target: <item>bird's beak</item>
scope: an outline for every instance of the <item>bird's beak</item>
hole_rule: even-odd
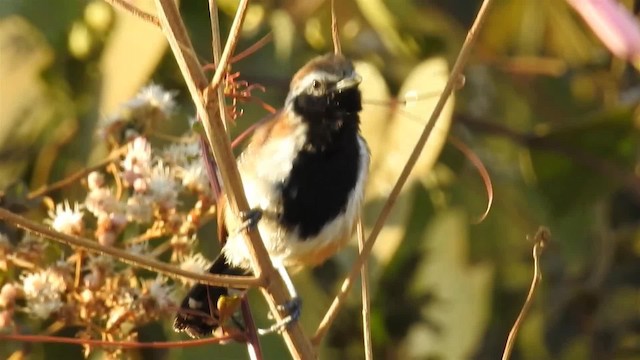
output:
[[[362,80],[361,76],[354,72],[353,74],[337,82],[335,86],[335,90],[339,92],[342,91],[358,86],[361,82]]]

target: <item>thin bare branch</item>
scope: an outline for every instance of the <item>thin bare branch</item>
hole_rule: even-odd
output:
[[[226,131],[228,131],[228,116],[224,99],[224,87],[219,85],[223,78],[219,78],[216,83],[215,75],[223,68],[222,75],[226,74],[227,70],[227,66],[220,66],[222,53],[221,46],[221,39],[218,14],[217,1],[213,0],[209,0],[209,5],[210,19],[212,34],[212,48],[213,60],[216,67],[216,71],[214,74],[214,80],[210,86],[211,90],[215,89],[217,92],[217,102],[220,116]],[[234,21],[234,26],[239,27],[236,23],[241,21],[237,15]],[[205,92],[205,100],[208,104],[207,100],[209,88]],[[237,11],[247,11],[240,8]],[[235,49],[231,49],[231,54],[232,54]],[[231,35],[228,39],[232,39]],[[245,2],[246,5],[249,2]]]
[[[335,8],[335,1],[331,0],[331,22],[332,38],[334,49],[334,53],[336,54],[340,54],[342,53],[340,40],[339,37],[339,32],[336,13]]]
[[[249,303],[245,293],[241,301],[241,308],[242,314],[246,329],[245,331],[246,341],[250,358],[250,359],[255,360],[261,360],[264,358],[262,352],[258,335],[258,331],[253,318]]]
[[[142,10],[136,6],[129,2],[125,0],[104,0],[113,6],[120,8],[128,12],[134,16],[157,27],[160,27],[160,22],[158,18]]]
[[[118,341],[104,340],[86,339],[65,337],[41,335],[11,334],[0,334],[0,340],[7,341],[12,341],[38,343],[57,343],[79,345],[86,345],[98,347],[121,348],[125,349],[146,348],[182,348],[200,346],[230,341],[233,340],[240,341],[244,340],[238,334],[204,339],[181,341],[142,342],[128,341]]]
[[[366,360],[373,360],[373,350],[371,336],[370,305],[368,263],[366,262],[362,265],[361,274],[362,312],[363,332],[363,336],[365,356]],[[365,236],[361,217],[360,219],[359,217],[357,225],[357,232],[359,251],[362,251],[365,243]]]
[[[205,92],[205,101],[211,95],[210,91],[216,91],[223,96],[223,89],[218,90],[223,79],[226,73],[237,44],[239,36],[249,3],[249,0],[241,0],[238,7],[234,20],[231,26],[228,38],[218,64],[210,85]],[[223,99],[220,96],[217,100]]]
[[[92,172],[100,169],[119,159],[128,149],[127,144],[113,151],[107,158],[96,164],[78,171],[65,178],[51,184],[42,187],[29,193],[26,199],[34,199],[67,186],[85,177]]]
[[[490,175],[489,174],[481,159],[466,145],[459,139],[453,135],[449,135],[448,139],[458,150],[462,152],[477,170],[483,181],[487,194],[487,204],[484,212],[473,222],[478,224],[485,220],[491,209],[494,197],[493,188]]]
[[[537,232],[534,238],[533,254],[534,268],[533,277],[527,297],[517,318],[513,326],[510,331],[501,360],[507,360],[510,358],[517,335],[522,324],[533,302],[536,291],[539,284],[542,279],[542,275],[539,263],[542,252],[545,246],[549,242],[551,235],[549,229],[545,227],[540,227]]]
[[[148,257],[136,255],[121,249],[101,245],[96,241],[89,239],[60,233],[48,227],[20,216],[0,207],[0,219],[4,220],[13,225],[48,239],[74,247],[80,248],[92,252],[111,256],[127,264],[157,272],[173,278],[193,280],[206,284],[214,286],[236,287],[245,288],[250,287],[259,286],[263,283],[257,278],[240,276],[201,274],[183,270],[175,266],[166,263],[160,262]]]
[[[406,163],[370,233],[365,245],[357,258],[350,272],[344,281],[340,290],[320,324],[313,338],[313,342],[317,344],[321,341],[330,326],[337,316],[338,311],[353,283],[359,274],[362,266],[369,255],[378,236],[400,193],[419,157],[452,91],[459,85],[463,70],[470,56],[471,51],[477,38],[477,34],[485,20],[492,0],[484,0],[472,26],[468,33],[445,87],[423,131]]]
[[[240,61],[252,54],[270,42],[273,38],[273,33],[269,32],[253,44],[238,54],[234,55],[229,62],[234,63]]]

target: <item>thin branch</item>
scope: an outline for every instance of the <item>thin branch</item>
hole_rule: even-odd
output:
[[[228,119],[224,97],[224,86],[219,86],[222,79],[221,77],[216,84],[215,80],[215,76],[222,67],[221,65],[221,40],[218,14],[217,1],[213,0],[209,0],[209,5],[210,19],[212,34],[212,46],[213,60],[216,67],[217,65],[216,72],[214,75],[214,81],[205,92],[205,101],[208,105],[207,95],[209,88],[217,90],[217,102],[221,119],[226,131],[228,131]],[[237,15],[233,25],[238,26],[236,23],[241,21]],[[224,66],[224,71],[222,72],[223,76],[227,70],[227,66]],[[238,11],[246,11],[239,8]],[[235,47],[231,51],[231,55],[235,49]],[[228,39],[232,39],[231,35]]]
[[[65,178],[51,184],[42,187],[29,193],[27,199],[31,200],[69,185],[83,178],[93,171],[99,170],[120,158],[128,149],[128,145],[125,145],[115,150],[106,158],[100,162],[92,166],[85,168],[74,173]]]
[[[361,268],[361,282],[362,304],[362,313],[363,335],[365,358],[367,360],[373,360],[373,350],[371,336],[370,305],[369,279],[368,268],[368,264],[366,261]],[[357,225],[357,232],[359,251],[362,251],[365,243],[365,236],[361,217],[360,219],[359,217]]]
[[[245,331],[246,341],[250,358],[250,359],[254,360],[261,360],[264,358],[262,352],[258,335],[257,328],[255,324],[254,319],[252,315],[249,303],[245,292],[245,294],[241,300],[241,308],[242,314],[246,329]]]
[[[65,234],[55,231],[48,227],[11,212],[0,207],[0,219],[4,220],[11,224],[45,238],[53,240],[60,243],[79,248],[96,253],[112,256],[125,263],[138,267],[143,268],[160,273],[173,278],[192,280],[205,284],[213,286],[238,287],[243,288],[259,286],[263,283],[257,278],[242,276],[214,275],[208,274],[201,274],[183,270],[175,266],[166,263],[160,262],[148,257],[133,254],[121,249],[101,245],[97,242],[93,240]]]
[[[217,110],[205,104],[201,91],[206,88],[208,94],[212,95],[210,101],[223,101],[217,98],[217,94],[210,91],[219,85],[231,55],[230,51],[237,41],[237,32],[245,15],[248,1],[244,0],[240,2],[230,37],[227,41],[214,80],[218,82],[207,86],[207,80],[199,64],[193,60],[194,51],[175,3],[171,0],[155,0],[163,30],[168,40],[194,102],[221,174],[229,204],[236,213],[248,211],[249,207],[228,138],[225,133],[224,126]],[[257,277],[266,281],[266,286],[261,289],[277,322],[282,320],[283,316],[280,312],[278,306],[291,300],[282,278],[275,270],[258,232],[252,230],[247,232],[248,239],[247,243],[252,262],[253,270]],[[314,349],[298,323],[294,323],[282,333],[293,358],[311,359],[316,357]]]
[[[462,152],[477,170],[484,183],[487,195],[487,204],[484,211],[474,223],[478,224],[484,221],[488,215],[492,206],[494,195],[493,188],[490,175],[489,174],[481,159],[467,146],[459,139],[453,135],[449,135],[448,139],[458,150]]]
[[[342,53],[341,49],[341,45],[339,37],[339,32],[336,13],[335,8],[335,1],[331,0],[331,28],[332,38],[334,49],[334,53],[338,55]]]
[[[233,56],[230,61],[231,63],[235,63],[242,60],[248,56],[254,53],[261,48],[270,42],[273,38],[273,33],[269,32],[253,44],[239,53]]]
[[[140,19],[153,25],[160,28],[160,22],[158,18],[142,10],[136,6],[125,0],[104,0],[113,6],[118,7]]]
[[[533,254],[534,266],[534,271],[532,280],[527,297],[515,322],[510,331],[501,360],[507,360],[510,358],[517,335],[522,324],[533,302],[536,291],[539,284],[542,279],[542,275],[539,263],[542,252],[545,246],[549,241],[551,236],[549,229],[540,226],[534,238]]]
[[[88,339],[64,337],[41,335],[9,334],[0,334],[0,340],[7,341],[12,341],[38,343],[57,343],[79,345],[86,345],[100,347],[110,347],[127,349],[144,348],[182,348],[200,346],[230,341],[232,340],[241,341],[244,340],[236,334],[204,339],[181,341],[142,342],[128,341],[120,341],[102,340]]]
[[[223,90],[219,87],[226,73],[237,44],[249,3],[249,0],[241,0],[238,7],[234,20],[231,26],[228,38],[218,64],[211,82],[204,94],[206,101],[213,91],[218,91],[219,95],[217,101],[223,105]]]
[[[445,87],[424,129],[402,171],[375,223],[363,248],[342,285],[341,290],[337,295],[319,326],[313,338],[315,345],[320,342],[337,316],[338,311],[354,281],[359,274],[361,268],[371,251],[376,240],[400,193],[419,157],[449,97],[454,89],[459,86],[463,70],[470,56],[470,52],[477,38],[477,34],[485,20],[492,0],[484,0],[472,26],[468,33]]]

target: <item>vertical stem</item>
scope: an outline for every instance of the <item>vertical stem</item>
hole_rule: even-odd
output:
[[[373,360],[373,353],[371,337],[370,306],[369,280],[368,269],[368,263],[364,261],[361,271],[362,314],[363,330],[363,336],[365,356],[365,360]],[[361,217],[360,219],[359,217],[357,225],[357,232],[359,251],[362,251],[365,242],[365,238],[363,226]]]
[[[217,1],[213,0],[209,0],[209,6],[210,18],[212,33],[212,49],[213,61],[216,66],[220,65],[221,55],[221,40],[219,24]],[[219,110],[221,118],[226,130],[228,131],[228,120],[224,98],[224,86],[217,86]]]
[[[243,318],[246,328],[247,345],[250,359],[255,360],[261,360],[264,358],[262,352],[256,326],[252,315],[248,300],[245,293],[241,300],[241,309]]]
[[[377,238],[399,195],[419,157],[450,95],[459,83],[462,72],[470,56],[470,52],[477,38],[477,32],[482,26],[493,0],[484,0],[472,26],[469,31],[443,91],[426,124],[423,131],[399,176],[365,243],[350,272],[344,281],[340,291],[337,295],[319,326],[313,338],[314,343],[319,343],[326,333],[331,324],[335,319],[342,304],[355,279],[358,275],[363,264],[370,253]]]
[[[248,0],[241,0],[226,44],[212,82],[210,86],[195,56],[194,51],[174,0],[156,0],[156,6],[161,24],[192,97],[220,171],[229,205],[235,213],[248,211],[249,207],[228,138],[218,110],[206,105],[213,101],[222,101],[213,90],[217,88],[225,72],[238,36],[247,8]],[[271,311],[275,316],[277,321],[282,321],[283,316],[278,309],[278,305],[287,303],[290,299],[283,280],[275,270],[265,247],[257,230],[247,231],[247,243],[252,263],[253,270],[257,277],[265,281],[265,286],[261,288],[263,295],[267,301]],[[297,359],[310,359],[317,358],[314,349],[298,323],[293,323],[282,334],[292,356]]]

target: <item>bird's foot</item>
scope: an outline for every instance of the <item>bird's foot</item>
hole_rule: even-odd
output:
[[[241,211],[239,215],[242,222],[238,229],[238,232],[255,229],[262,217],[264,213],[262,209],[258,208],[253,208],[246,211]]]
[[[281,321],[279,321],[270,327],[266,329],[258,329],[258,333],[261,335],[265,335],[273,333],[279,333],[285,330],[299,319],[301,315],[302,305],[302,299],[299,297],[294,297],[288,302],[282,305],[278,305],[278,311],[283,312],[287,314]]]

